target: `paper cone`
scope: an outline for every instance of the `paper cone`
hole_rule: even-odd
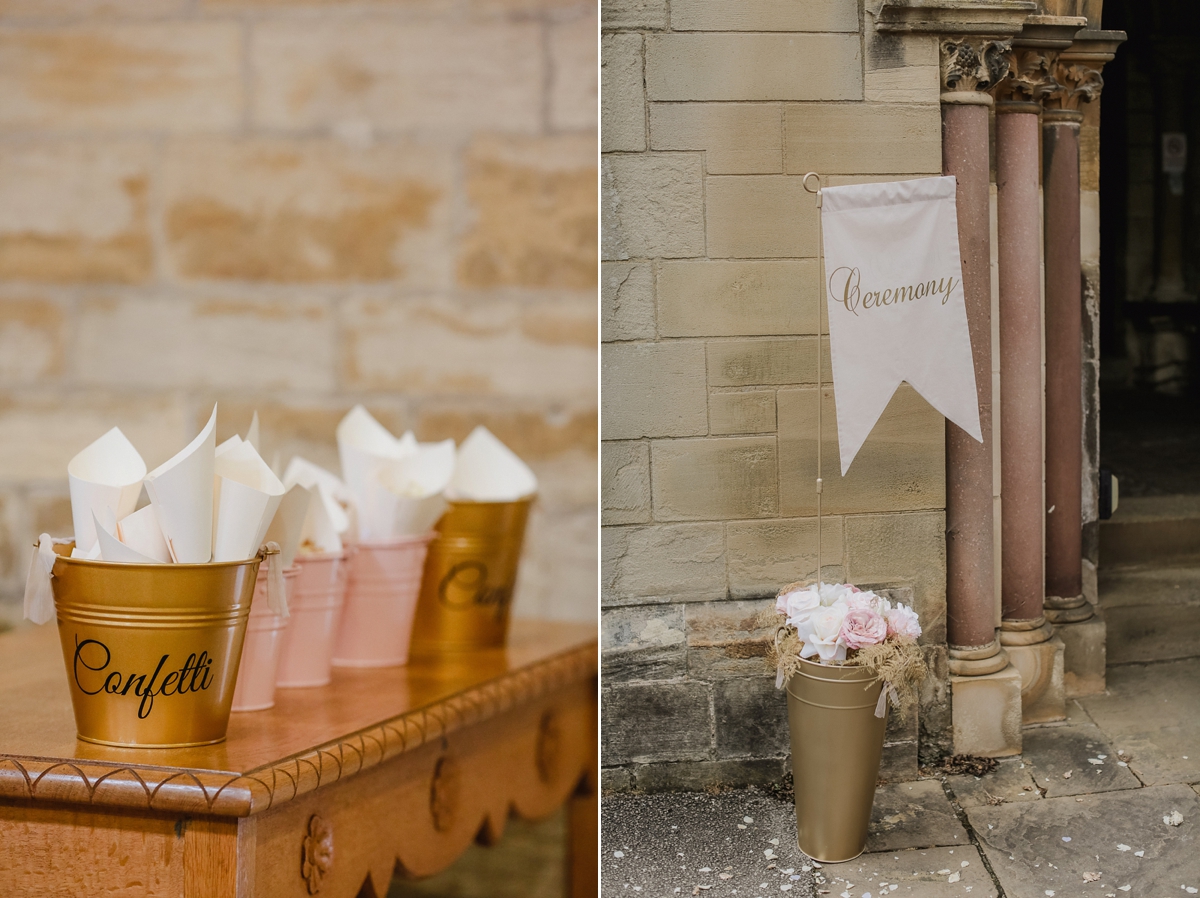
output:
[[[339,531],[330,517],[328,511],[330,505],[337,505],[336,500],[327,495],[326,487],[319,484],[312,489],[316,494],[309,505],[303,528],[301,541],[306,551],[321,553],[339,553],[343,551],[343,543]]]
[[[162,563],[171,563],[170,554],[153,506],[148,505],[118,521],[116,533],[121,542],[134,551]]]
[[[69,557],[76,558],[80,558],[90,560],[99,560],[101,557],[101,547],[98,539],[90,552],[81,552],[77,546],[72,549]]]
[[[446,492],[448,499],[461,501],[502,502],[513,501],[533,495],[537,490],[537,479],[530,468],[483,426],[477,426],[459,448],[455,471]]]
[[[350,525],[350,519],[341,501],[350,502],[350,495],[346,486],[336,475],[301,457],[295,455],[290,462],[282,480],[285,486],[289,488],[297,484],[312,489],[319,487],[319,495],[330,524],[338,534],[345,533]]]
[[[389,539],[407,536],[419,536],[431,530],[446,508],[446,501],[443,494],[455,470],[456,456],[454,440],[447,440],[438,443],[420,444],[415,452],[397,461],[381,463],[378,470],[378,480],[387,491],[389,503],[385,524],[388,532],[376,533],[372,538]],[[374,496],[376,502],[383,505],[383,497]]]
[[[212,557],[214,468],[215,454],[215,428],[217,409],[215,405],[212,414],[204,428],[190,444],[174,457],[146,476],[145,481],[147,491],[173,558],[177,563],[208,563]]]
[[[100,558],[107,562],[147,564],[159,564],[163,562],[158,559],[145,555],[125,545],[101,523],[98,517],[93,514],[93,520],[98,539],[100,550]]]
[[[244,440],[252,445],[256,451],[261,451],[259,434],[260,430],[259,421],[257,411],[254,411],[251,423],[248,429]]]
[[[417,441],[410,432],[398,440],[360,405],[356,405],[340,422],[337,429],[337,439],[343,476],[348,491],[358,513],[358,538],[362,540],[386,538],[386,531],[390,529],[391,502],[386,495],[380,495],[378,477],[381,463],[390,460],[397,460],[417,450]]]
[[[281,567],[286,569],[292,566],[302,539],[304,527],[310,504],[319,501],[308,488],[296,484],[284,494],[266,533],[265,539],[279,544],[281,551]]]
[[[239,561],[253,556],[261,544],[285,492],[283,485],[248,442],[240,441],[215,458],[215,507],[213,511],[213,561]]]
[[[125,516],[135,509],[147,466],[135,448],[119,429],[114,427],[75,456],[68,465],[68,476],[76,545],[84,553],[92,551],[98,542],[93,523],[93,513],[108,507],[113,508],[118,518]]]

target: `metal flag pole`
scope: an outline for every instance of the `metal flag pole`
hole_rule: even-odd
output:
[[[816,489],[817,515],[817,558],[816,575],[818,584],[822,583],[822,543],[823,537],[822,514],[822,453],[823,431],[822,425],[823,381],[822,325],[825,302],[825,281],[823,247],[823,229],[821,220],[822,194],[819,173],[809,171],[803,177],[802,183],[806,191],[815,195],[818,218],[817,224],[819,280],[820,286],[818,294],[817,373],[817,466]],[[809,178],[816,178],[816,188],[809,186]]]

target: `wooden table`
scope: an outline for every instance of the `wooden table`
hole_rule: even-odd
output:
[[[500,838],[510,812],[529,819],[545,816],[569,801],[569,895],[595,895],[597,882],[597,654],[595,626],[515,621],[508,648],[437,660],[414,659],[407,667],[366,671],[336,670],[330,687],[278,690],[275,709],[232,715],[226,743],[201,748],[166,750],[114,749],[76,740],[63,659],[54,625],[28,627],[0,636],[0,896],[22,896],[231,898],[235,896],[328,896],[334,898],[384,898],[394,872],[417,878],[435,873],[450,865],[474,839],[490,844]]]

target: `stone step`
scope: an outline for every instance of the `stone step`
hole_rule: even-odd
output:
[[[1175,495],[1122,498],[1112,518],[1100,524],[1100,560],[1102,566],[1146,563],[1155,560],[1166,560],[1200,554],[1200,495]]]
[[[1102,565],[1099,578],[1099,598],[1107,624],[1107,662],[1111,664],[1158,661],[1200,656],[1200,557],[1124,566]]]

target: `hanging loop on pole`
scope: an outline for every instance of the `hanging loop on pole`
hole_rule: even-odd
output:
[[[817,197],[817,208],[821,208],[821,192],[820,177],[818,173],[810,171],[803,176],[802,183],[805,190]],[[809,185],[809,178],[816,178],[816,187],[810,187]]]

